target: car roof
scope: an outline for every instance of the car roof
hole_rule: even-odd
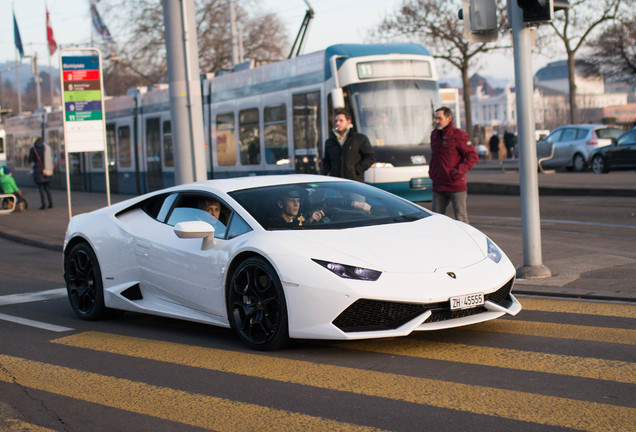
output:
[[[195,185],[208,189],[213,189],[227,193],[238,190],[269,186],[302,183],[333,182],[335,181],[350,182],[350,180],[334,177],[306,174],[287,174],[285,175],[275,175],[253,176],[209,180],[183,186],[191,189]]]

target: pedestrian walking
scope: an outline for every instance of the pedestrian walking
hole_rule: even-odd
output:
[[[429,175],[433,183],[433,211],[444,215],[449,204],[452,203],[455,219],[468,223],[466,200],[467,196],[467,186],[465,176],[478,161],[478,155],[469,139],[468,134],[454,125],[452,112],[447,106],[435,110],[435,128],[431,133],[431,144],[432,152],[429,167]]]
[[[498,160],[499,158],[499,149],[500,139],[497,133],[497,131],[493,131],[493,135],[491,137],[489,141],[489,149],[493,160]]]
[[[37,185],[40,193],[41,203],[41,210],[47,207],[45,198],[48,199],[48,208],[52,208],[53,206],[50,189],[50,184],[52,173],[52,166],[50,148],[46,145],[44,143],[41,137],[38,137],[30,150],[27,162],[32,163],[33,169],[33,175],[34,181]]]
[[[517,141],[517,138],[515,134],[507,130],[506,130],[503,138],[507,153],[507,158],[512,159],[514,159],[514,152]]]
[[[353,130],[351,115],[346,111],[338,109],[335,113],[335,126],[330,136],[325,143],[325,152],[322,170],[325,175],[345,178],[364,182],[364,173],[375,161],[375,154],[367,136]]]

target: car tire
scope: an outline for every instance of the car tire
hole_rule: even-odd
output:
[[[587,163],[586,165],[585,158],[579,153],[578,153],[573,156],[573,170],[576,172],[584,172],[587,167]]]
[[[251,257],[240,263],[233,272],[227,292],[227,308],[230,325],[244,342],[253,349],[266,351],[283,348],[289,343],[288,321],[285,297],[280,280],[274,269],[265,259],[258,257]]]
[[[592,160],[591,165],[592,171],[597,174],[606,173],[610,172],[604,159],[601,155],[595,155]]]
[[[82,242],[73,247],[65,260],[64,277],[66,284],[69,301],[73,310],[78,317],[84,320],[98,320],[107,317],[111,311],[105,307],[102,277],[100,268],[97,257],[91,247],[86,243]]]

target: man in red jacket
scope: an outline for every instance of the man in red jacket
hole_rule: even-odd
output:
[[[433,183],[433,211],[445,215],[449,202],[453,205],[455,219],[468,223],[468,218],[466,206],[467,190],[465,175],[478,162],[478,155],[469,139],[468,134],[453,124],[453,115],[451,110],[445,106],[435,111],[435,128],[431,134],[431,143],[432,153],[429,165],[429,175]]]

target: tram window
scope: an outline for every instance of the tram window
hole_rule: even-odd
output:
[[[239,113],[239,129],[240,151],[240,160],[242,165],[260,165],[260,148],[259,125],[259,115],[257,107],[252,109],[242,110]]]
[[[163,121],[163,142],[164,164],[165,167],[174,167],[173,139],[171,129],[171,121]]]
[[[114,124],[110,124],[106,126],[106,135],[109,167],[111,164],[115,166],[117,165],[117,152],[115,134],[115,128]]]
[[[231,166],[236,165],[237,158],[235,140],[235,127],[234,114],[231,113],[217,115],[216,126],[216,140],[217,160],[219,166]]]
[[[0,139],[0,153],[4,153],[5,152],[4,147],[4,140],[1,136]]]
[[[287,135],[286,104],[264,108],[264,132],[265,152],[266,164],[284,165],[289,163],[289,156]]]
[[[293,130],[294,148],[295,168],[297,173],[319,173],[319,166],[321,142],[320,101],[320,91],[293,95]]]
[[[130,168],[132,164],[131,149],[130,130],[130,126],[124,126],[118,128],[118,143],[119,165],[120,168]]]
[[[104,167],[104,165],[103,152],[101,151],[97,152],[89,152],[90,156],[92,168],[97,170],[105,168]]]

